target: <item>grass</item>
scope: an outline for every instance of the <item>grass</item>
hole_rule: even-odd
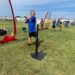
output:
[[[58,27],[56,31],[51,30],[53,29],[48,30],[44,30],[39,32],[39,38],[40,42],[42,39],[43,43],[42,41],[39,47],[39,50],[43,51],[45,54],[46,52],[46,54],[45,58],[41,61],[36,60],[31,58],[30,54],[35,51],[35,45],[33,44],[32,46],[28,47],[27,44],[27,35],[28,37],[27,33],[23,33],[21,29],[23,25],[24,26],[26,25],[23,23],[17,23],[17,40],[13,42],[8,43],[3,45],[0,45],[0,75],[75,75],[75,27],[65,28],[64,28],[60,33]],[[4,26],[0,24],[0,27],[2,27]],[[6,27],[9,25],[5,25]],[[2,38],[1,36],[0,38]],[[34,42],[34,39],[33,40]]]

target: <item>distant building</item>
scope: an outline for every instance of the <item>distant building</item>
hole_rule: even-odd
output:
[[[25,22],[25,18],[20,16],[16,16],[16,20],[19,22]],[[39,17],[37,20],[37,24],[38,24],[42,21],[41,20]],[[53,20],[45,19],[45,22],[51,21],[50,22]]]
[[[4,17],[0,17],[0,20],[5,20],[10,21],[14,19],[12,17],[2,16]]]

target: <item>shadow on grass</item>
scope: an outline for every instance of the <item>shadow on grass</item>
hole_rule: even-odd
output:
[[[46,53],[42,52],[44,51],[42,49],[41,51],[36,48],[35,48],[35,51],[34,52],[30,54],[33,59],[40,60],[40,61],[45,57]],[[44,43],[44,40],[40,40],[39,42],[38,40],[38,46],[37,47],[39,47],[40,46],[43,41]],[[36,45],[34,46],[36,47],[37,44],[35,43],[37,42],[32,43]]]
[[[38,46],[40,46],[42,42],[43,44],[44,40],[40,40],[39,42],[38,40]],[[32,43],[32,45],[36,45],[36,41]]]

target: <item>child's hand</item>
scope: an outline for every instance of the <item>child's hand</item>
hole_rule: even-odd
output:
[[[23,16],[25,17],[25,20],[27,20],[27,16]]]

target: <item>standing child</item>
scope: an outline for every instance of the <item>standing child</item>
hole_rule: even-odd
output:
[[[52,27],[55,31],[56,25],[56,20],[53,20],[53,24]]]
[[[62,27],[62,23],[60,19],[58,19],[57,24],[57,25],[60,29],[61,32]]]
[[[30,18],[25,17],[26,21],[27,24],[28,22],[28,30],[29,34],[28,41],[28,45],[31,45],[32,41],[31,38],[34,37],[36,38],[36,21],[35,12],[36,11],[32,10],[30,12]]]

